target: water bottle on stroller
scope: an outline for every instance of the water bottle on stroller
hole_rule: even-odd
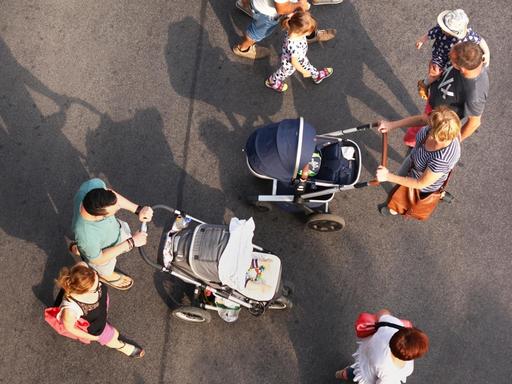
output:
[[[190,224],[191,220],[191,219],[185,216],[185,217],[178,215],[175,220],[170,231],[171,235],[178,232],[185,228]]]

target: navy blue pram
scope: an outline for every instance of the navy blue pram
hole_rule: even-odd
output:
[[[285,120],[265,126],[254,131],[247,140],[245,151],[248,169],[259,178],[272,180],[272,193],[268,195],[251,196],[248,201],[261,211],[270,211],[273,203],[288,211],[304,211],[308,217],[307,224],[309,228],[321,231],[340,231],[345,225],[343,218],[329,213],[329,204],[336,192],[378,184],[374,181],[358,182],[361,171],[361,152],[359,146],[352,140],[341,138],[344,134],[373,128],[375,124],[367,124],[344,130],[318,135],[314,127],[307,123],[302,118]],[[321,160],[319,170],[315,175],[308,178],[305,190],[299,195],[296,189],[299,171],[311,160],[315,151]],[[386,157],[387,136],[383,134],[383,162]]]

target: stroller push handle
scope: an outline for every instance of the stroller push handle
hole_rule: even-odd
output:
[[[388,153],[388,137],[387,132],[383,132],[385,133],[382,133],[382,145],[381,160],[380,165],[386,167],[387,167]],[[377,179],[373,179],[375,180],[370,180],[367,185],[376,186],[380,185],[380,183]]]
[[[189,215],[185,215],[183,212],[178,210],[162,204],[158,204],[151,207],[154,211],[159,210],[164,210],[168,211],[172,215],[182,215],[189,219],[190,219],[202,225],[204,222],[193,217]],[[147,255],[145,251],[144,246],[138,248],[141,256],[146,263],[155,268],[161,271],[167,271],[166,267],[152,261]],[[148,233],[148,225],[146,222],[142,222],[140,228],[141,232]]]
[[[326,134],[318,135],[316,136],[321,137],[328,138],[332,138],[336,137],[337,138],[346,134],[362,131],[369,130],[371,130],[379,125],[379,123],[377,122],[371,122],[373,123],[368,123],[354,127],[327,133]]]
[[[165,269],[165,267],[150,260],[145,251],[144,246],[142,246],[138,248],[140,254],[144,261],[151,266],[161,271]],[[156,205],[151,207],[154,210],[166,210],[170,212],[172,214],[180,214],[180,212],[168,206],[164,205]],[[148,231],[148,226],[146,222],[142,222],[140,228],[141,232],[143,232],[147,233]]]

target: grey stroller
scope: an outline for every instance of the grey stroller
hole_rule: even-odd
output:
[[[169,221],[162,233],[159,254],[161,262],[154,262],[147,255],[143,246],[139,248],[140,254],[147,263],[162,272],[172,275],[185,282],[195,286],[194,293],[191,305],[181,306],[173,310],[173,316],[187,322],[202,323],[211,321],[210,310],[217,311],[221,318],[228,322],[236,321],[242,307],[255,316],[261,315],[268,309],[281,310],[290,308],[292,304],[289,298],[290,289],[283,286],[281,279],[281,261],[275,254],[251,243],[255,224],[252,219],[246,220],[232,219],[229,226],[208,224],[184,213],[164,205],[156,205],[152,209],[168,211]],[[147,226],[144,222],[140,229],[147,232]]]

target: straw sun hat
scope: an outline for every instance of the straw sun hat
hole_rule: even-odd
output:
[[[457,38],[461,39],[465,37],[467,33],[467,28],[469,21],[469,19],[464,10],[460,9],[454,10],[446,10],[440,13],[437,18],[437,21],[442,30],[448,34]]]

